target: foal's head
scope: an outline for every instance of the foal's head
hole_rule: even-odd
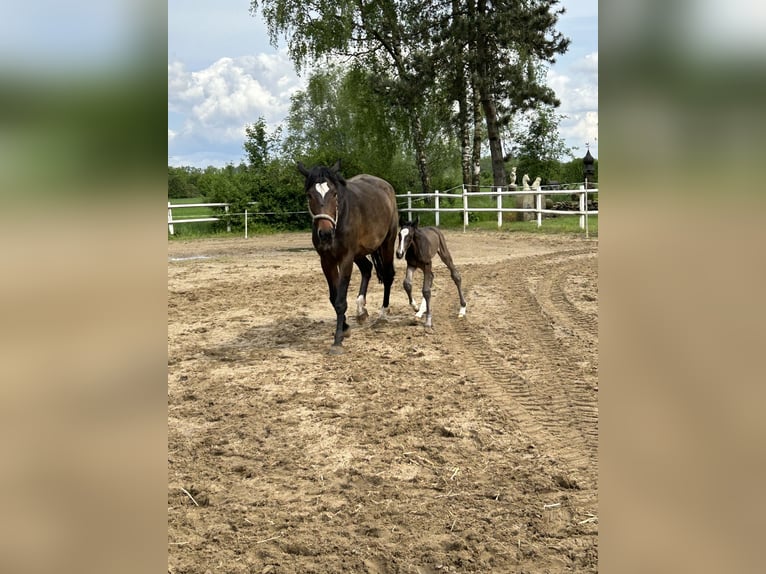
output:
[[[400,221],[399,244],[396,253],[397,258],[401,259],[405,254],[412,242],[416,230],[417,230],[419,223],[419,216],[416,216],[415,221]]]
[[[346,182],[338,173],[340,166],[340,160],[330,168],[322,166],[316,166],[308,171],[300,161],[297,165],[298,169],[306,178],[305,191],[307,196],[309,210],[321,244],[328,244],[332,242],[337,224],[339,205],[338,188]]]

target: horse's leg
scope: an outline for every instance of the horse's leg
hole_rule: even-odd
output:
[[[335,309],[338,296],[339,272],[338,267],[334,260],[330,258],[322,258],[321,263],[329,288],[329,299],[331,304]],[[349,327],[344,318],[343,327],[344,332],[348,331]]]
[[[424,277],[422,292],[426,307],[426,319],[425,326],[429,328],[432,327],[432,311],[430,299],[431,299],[431,288],[434,276],[432,270],[432,266],[430,262],[423,267]]]
[[[466,312],[466,302],[462,291],[461,284],[462,283],[460,274],[454,264],[450,254],[445,245],[442,245],[442,249],[439,250],[439,255],[442,260],[449,269],[453,280],[457,288],[461,306],[459,312],[458,317],[464,317]]]
[[[362,276],[358,296],[356,300],[357,308],[357,313],[356,318],[358,322],[362,322],[367,319],[368,315],[366,308],[366,294],[371,276],[373,267],[372,264],[366,256],[361,256],[354,260]]]
[[[379,250],[380,263],[382,267],[382,280],[384,287],[383,301],[379,316],[382,317],[388,316],[390,300],[390,295],[395,276],[395,269],[394,260],[396,241],[396,227],[390,235],[388,239],[382,244]]]
[[[338,267],[332,259],[323,257],[321,260],[322,269],[328,284],[329,294],[329,299],[331,304],[334,307],[337,294],[338,274]]]
[[[330,352],[337,353],[342,352],[341,346],[345,333],[349,328],[346,322],[347,300],[347,293],[353,266],[353,261],[350,257],[341,261],[338,266],[338,271],[339,277],[336,298],[334,304],[337,318],[334,342]]]
[[[416,268],[408,265],[406,271],[405,278],[403,284],[404,289],[407,294],[408,298],[408,302],[416,312],[418,310],[418,306],[414,301],[412,295],[412,281]]]

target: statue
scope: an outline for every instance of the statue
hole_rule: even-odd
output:
[[[530,190],[529,182],[529,178],[530,179],[528,174],[524,174],[523,179],[522,177],[523,189],[524,191]]]
[[[535,190],[540,191],[541,185],[541,179],[538,175],[534,181],[531,186],[533,190]]]
[[[510,181],[509,186],[515,188],[516,186],[516,170],[517,170],[516,166],[512,166],[514,167],[511,167],[511,171],[509,181]]]

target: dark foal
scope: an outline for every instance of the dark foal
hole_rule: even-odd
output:
[[[432,314],[430,298],[433,279],[432,262],[434,256],[438,254],[441,259],[450,270],[451,276],[456,285],[461,305],[458,317],[465,317],[466,305],[461,286],[461,277],[452,260],[443,234],[437,227],[419,227],[419,217],[414,221],[402,222],[399,234],[399,245],[395,256],[400,259],[404,257],[407,263],[406,274],[403,285],[408,296],[410,305],[417,311],[416,317],[420,318],[426,313],[425,327],[432,327]],[[420,307],[414,302],[412,295],[412,279],[416,269],[423,270],[424,278],[422,291],[423,297]]]

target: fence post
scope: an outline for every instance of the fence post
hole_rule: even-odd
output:
[[[497,195],[497,225],[499,229],[502,227],[502,215],[503,217],[502,208],[502,188],[498,186],[497,190],[498,194]]]
[[[439,214],[439,190],[437,189],[436,188],[434,197],[435,199],[434,203],[435,211],[435,226],[439,228],[440,219]]]
[[[589,237],[588,220],[588,180],[586,176],[585,181],[584,206],[585,231],[586,239],[590,238]]]
[[[248,211],[246,208],[244,212],[245,216],[245,239],[249,238],[248,237]]]
[[[407,212],[408,214],[407,219],[412,222],[412,201],[411,192],[409,189],[407,192],[407,206],[408,210]]]
[[[586,199],[586,195],[584,191],[585,187],[581,185],[579,189],[580,189],[581,193],[579,195],[579,209],[582,213],[585,211],[584,202]],[[585,215],[580,215],[579,225],[581,229],[585,228]]]
[[[173,222],[172,211],[171,203],[169,201],[168,203],[168,228],[170,235],[174,235],[174,226],[172,222]]]
[[[463,209],[463,231],[465,232],[467,227],[469,223],[468,200],[467,188],[464,184],[462,187]]]
[[[227,232],[229,232],[231,231],[230,222],[230,218],[228,217],[229,209],[229,204],[225,205],[225,212],[227,215],[226,219],[227,223]]]
[[[536,197],[537,220],[537,228],[541,227],[542,223],[542,194],[537,192]]]

